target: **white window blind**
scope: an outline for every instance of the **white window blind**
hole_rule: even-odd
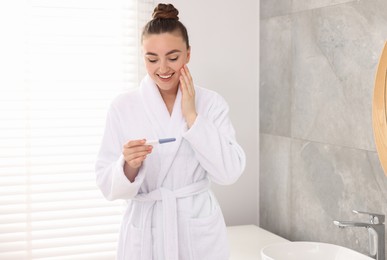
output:
[[[138,86],[139,81],[144,74],[141,64],[139,30],[151,16],[154,1],[148,0],[14,0],[0,2],[0,91],[0,260],[43,259],[70,260],[114,259],[119,225],[123,211],[123,201],[109,202],[103,198],[95,183],[94,165],[104,127],[106,112],[111,101],[118,93]]]

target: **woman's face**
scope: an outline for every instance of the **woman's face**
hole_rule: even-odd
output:
[[[144,37],[142,44],[145,63],[147,72],[154,81],[161,91],[167,92],[172,91],[176,91],[179,84],[180,70],[183,66],[189,62],[190,56],[190,49],[187,50],[186,44],[180,35],[172,33],[162,33],[160,34],[151,34]]]

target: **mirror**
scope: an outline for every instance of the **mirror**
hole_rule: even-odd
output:
[[[380,161],[385,174],[387,177],[387,101],[387,42],[386,42],[383,49],[379,62],[375,79],[375,85],[374,90],[372,116],[374,137],[377,150]]]

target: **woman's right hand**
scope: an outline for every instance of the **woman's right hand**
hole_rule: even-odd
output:
[[[145,144],[146,140],[144,139],[140,139],[142,140],[132,140],[127,143],[123,146],[123,150],[122,152],[125,160],[125,164],[124,169],[125,174],[130,181],[133,182],[143,161],[145,160],[147,155],[151,153],[153,148],[151,145],[147,145]]]

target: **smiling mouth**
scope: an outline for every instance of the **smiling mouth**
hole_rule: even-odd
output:
[[[156,75],[162,79],[169,79],[170,78],[175,74],[173,73],[165,75],[163,75],[158,74]]]

